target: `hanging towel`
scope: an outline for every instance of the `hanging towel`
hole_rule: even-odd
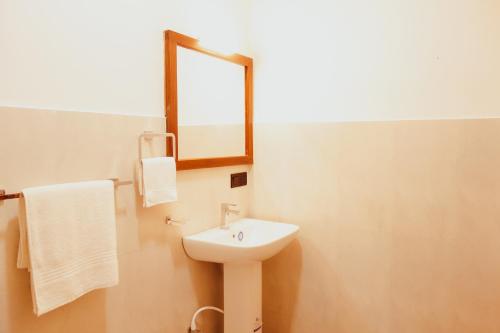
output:
[[[118,271],[114,195],[114,183],[110,180],[55,185],[25,189],[19,207],[20,240],[18,254],[18,268],[28,268],[31,275],[31,290],[35,315],[40,315],[72,301],[86,293],[95,289],[110,287],[118,284]]]
[[[176,169],[175,158],[171,157],[157,157],[155,158],[144,158],[141,162],[142,168],[141,181],[142,187],[140,191],[143,197],[143,207],[149,207],[164,203],[173,202],[177,200],[176,177]]]

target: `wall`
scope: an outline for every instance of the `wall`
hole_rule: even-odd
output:
[[[248,1],[214,0],[209,2],[201,0],[150,0],[146,1],[120,0],[73,2],[69,3],[56,0],[37,2],[26,0],[1,0],[0,5],[0,105],[49,109],[150,116],[164,115],[163,30],[171,29],[198,38],[206,45],[221,45],[244,53],[248,51],[247,30]]]
[[[120,283],[116,287],[94,291],[69,304],[38,318],[33,316],[28,271],[16,269],[17,248],[19,236],[17,221],[17,200],[6,201],[0,208],[0,333],[56,332],[184,332],[189,325],[192,315],[197,308],[211,304],[222,306],[222,273],[218,265],[198,262],[188,258],[182,248],[181,237],[215,226],[218,222],[221,202],[237,202],[246,213],[248,190],[244,188],[229,189],[229,176],[230,172],[245,171],[249,167],[232,167],[178,172],[178,203],[143,209],[136,186],[123,186],[116,191]],[[144,130],[161,130],[165,125],[162,117],[137,117],[70,112],[62,112],[7,108],[0,108],[0,132],[5,139],[0,141],[0,161],[1,187],[11,191],[17,191],[30,186],[115,177],[125,180],[134,179],[134,168],[138,155],[137,137]],[[201,323],[208,332],[217,332],[221,326],[221,317],[208,314],[202,316]],[[165,216],[187,221],[186,225],[180,227],[164,225]],[[159,154],[164,151],[160,145],[154,145],[151,154]]]
[[[365,122],[300,124],[261,124],[257,126],[255,163],[251,178],[250,216],[297,224],[301,227],[299,239],[282,253],[263,264],[263,318],[267,332],[279,333],[324,331],[337,333],[402,332],[413,333],[478,332],[491,333],[500,331],[498,312],[500,305],[500,250],[498,218],[500,211],[498,200],[500,196],[500,120],[445,120],[439,121]]]
[[[498,5],[496,1],[313,1],[255,0],[251,2],[214,1],[94,1],[69,4],[53,0],[42,3],[5,0],[0,2],[0,105],[89,112],[88,114],[2,108],[0,114],[1,133],[8,133],[0,148],[1,181],[9,191],[46,183],[117,176],[128,178],[132,173],[137,135],[144,129],[161,127],[163,110],[162,31],[169,28],[247,53],[255,57],[255,162],[250,179],[251,189],[227,190],[227,174],[247,168],[226,168],[179,173],[180,205],[142,210],[132,189],[123,188],[117,193],[121,286],[96,292],[36,320],[31,313],[27,273],[14,268],[17,234],[15,201],[0,207],[0,246],[5,248],[0,261],[0,332],[78,332],[78,328],[98,332],[182,332],[196,306],[220,301],[220,273],[215,265],[197,263],[186,258],[180,246],[180,235],[215,225],[219,201],[238,200],[249,215],[300,224],[300,239],[264,266],[264,319],[266,332],[332,331],[348,332],[497,332],[500,327],[495,311],[499,306],[496,207],[499,185],[497,148],[499,124],[495,119],[469,120],[386,122],[382,120],[496,117],[500,108],[497,90],[500,78]],[[193,221],[180,229],[166,227],[161,220],[167,213]],[[90,112],[136,115],[141,117],[97,115]],[[61,140],[55,133],[62,130],[72,139]]]
[[[500,100],[497,88],[500,84],[500,45],[496,42],[500,33],[500,24],[497,19],[500,12],[499,1],[445,0],[437,2],[432,0],[412,1],[378,0],[333,1],[313,0],[309,1],[257,0],[253,2],[253,15],[250,32],[252,52],[255,59],[255,113],[257,122],[299,122],[324,121],[424,119],[493,117],[500,115]]]
[[[283,252],[265,263],[263,269],[265,333],[320,332],[350,333],[355,332],[499,332],[498,309],[500,305],[498,224],[500,188],[499,163],[500,121],[489,117],[499,117],[500,47],[496,41],[500,34],[500,7],[496,1],[260,1],[254,2],[251,30],[253,52],[255,56],[255,164],[251,173],[250,216],[298,224],[301,228],[299,239]]]
[[[131,179],[137,157],[137,137],[144,130],[164,131],[163,30],[171,29],[199,38],[207,45],[223,45],[242,52],[247,50],[247,1],[218,0],[209,2],[198,0],[103,1],[65,2],[50,0],[41,3],[23,0],[0,0],[0,134],[0,188],[17,191],[29,186],[112,177]],[[222,306],[222,277],[219,265],[196,262],[186,257],[181,244],[181,235],[194,233],[218,224],[220,202],[238,202],[246,213],[248,189],[229,189],[229,173],[243,171],[249,167],[232,167],[178,172],[179,203],[144,210],[134,187],[122,187],[116,192],[120,279],[120,286],[92,292],[72,303],[38,318],[32,314],[28,272],[15,269],[18,236],[16,200],[5,202],[0,209],[0,333],[45,332],[185,332],[197,307],[211,304]],[[209,313],[202,316],[201,323],[208,332],[220,331],[221,316]],[[183,227],[165,226],[164,219],[167,215],[188,221]],[[162,147],[156,147],[156,153],[163,153]]]

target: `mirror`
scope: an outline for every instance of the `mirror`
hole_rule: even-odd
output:
[[[240,156],[245,155],[245,119],[244,68],[239,65],[178,46],[177,51],[178,136],[179,144],[179,159],[188,159],[209,157]]]
[[[167,130],[177,136],[177,170],[244,164],[253,163],[252,140],[252,75],[253,63],[251,58],[236,54],[227,55],[202,47],[196,39],[171,31],[166,31],[165,63],[166,67],[166,106]]]

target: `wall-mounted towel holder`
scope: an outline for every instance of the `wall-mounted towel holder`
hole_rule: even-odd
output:
[[[138,140],[139,148],[139,161],[141,161],[144,155],[142,149],[142,143],[143,139],[149,141],[156,137],[172,138],[172,153],[174,160],[177,160],[176,142],[176,138],[173,133],[163,132],[159,132],[145,131],[140,135]],[[183,225],[186,223],[183,221],[175,220],[167,216],[165,219],[165,223],[168,225]],[[141,185],[144,187],[144,184]],[[142,180],[143,182],[143,177]]]
[[[139,138],[139,160],[142,160],[143,155],[142,148],[142,140],[152,140],[153,138],[158,136],[167,138],[168,137],[172,139],[172,150],[174,159],[177,159],[176,144],[176,138],[174,134],[170,133],[162,132],[158,132],[146,131],[140,135]]]
[[[22,197],[22,192],[21,192],[6,194],[6,192],[4,189],[0,189],[0,201],[8,200],[13,199],[17,199]],[[116,187],[125,185],[129,185],[133,184],[133,181],[120,181],[119,178],[111,178],[108,180],[112,180],[114,182],[114,186]]]

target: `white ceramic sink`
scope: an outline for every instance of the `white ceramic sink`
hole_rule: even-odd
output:
[[[217,227],[194,235],[183,237],[183,244],[186,252],[193,259],[223,264],[224,276],[224,333],[262,333],[262,261],[274,256],[292,241],[297,235],[299,227],[295,225],[248,218],[244,218],[230,224],[227,230]]]
[[[273,222],[256,219],[244,218],[230,224],[228,229],[223,229],[218,227],[183,238],[184,247],[188,255],[192,258],[198,260],[219,263],[227,263],[251,261],[263,261],[275,255],[293,240],[298,232],[299,227],[291,224]]]

